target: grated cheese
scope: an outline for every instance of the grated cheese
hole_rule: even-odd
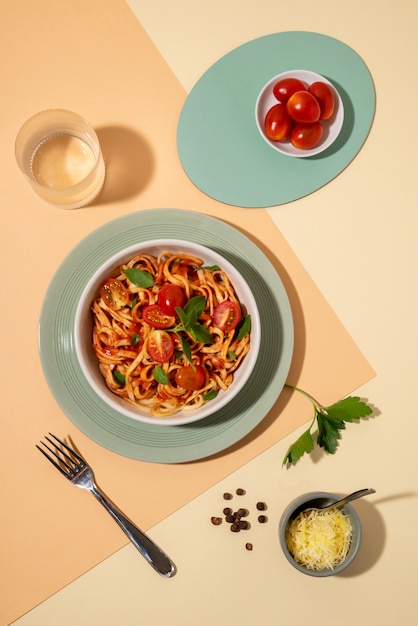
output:
[[[296,562],[311,570],[333,569],[346,558],[352,535],[352,528],[349,518],[339,509],[331,509],[327,511],[313,510],[303,511],[289,523],[286,532],[286,542],[289,550]]]

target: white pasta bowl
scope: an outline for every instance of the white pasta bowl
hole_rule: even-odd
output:
[[[240,392],[250,377],[256,363],[259,351],[261,334],[260,319],[256,301],[245,279],[232,263],[216,252],[202,245],[184,240],[166,238],[168,239],[150,240],[134,244],[121,250],[106,260],[89,279],[78,302],[75,317],[74,338],[76,355],[82,371],[93,392],[99,396],[101,400],[118,413],[131,419],[150,424],[166,426],[182,425],[195,422],[215,413],[233,400]],[[108,388],[99,369],[99,362],[92,345],[93,316],[91,310],[92,301],[98,294],[103,281],[116,274],[120,265],[126,263],[138,254],[148,254],[156,257],[163,251],[189,254],[200,258],[205,266],[217,265],[226,273],[244,310],[251,317],[250,349],[235,372],[233,381],[225,391],[220,390],[215,398],[205,401],[199,408],[182,409],[171,415],[162,417],[154,417],[148,408],[134,404],[118,396]]]
[[[289,546],[289,541],[287,533],[292,520],[296,519],[299,514],[311,508],[322,507],[337,501],[342,497],[326,492],[311,492],[298,497],[287,506],[283,512],[279,524],[279,539],[284,554],[289,563],[300,572],[315,577],[326,577],[338,574],[347,568],[354,560],[360,547],[362,535],[361,523],[358,514],[350,504],[346,504],[340,509],[351,525],[351,537],[345,557],[339,563],[332,567],[325,567],[318,569],[305,565],[311,560],[304,557],[300,559],[296,558]],[[325,546],[329,547],[329,532],[322,528],[323,538],[320,532],[315,533],[316,540],[315,546],[322,550],[322,546],[318,545],[323,540]],[[304,529],[298,528],[300,532],[300,540],[304,539],[307,543],[301,546],[300,556],[309,551],[311,546],[307,539],[307,534]]]

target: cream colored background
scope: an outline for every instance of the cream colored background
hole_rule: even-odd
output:
[[[417,516],[416,408],[414,396],[418,342],[416,318],[417,222],[415,137],[408,114],[399,114],[398,85],[406,85],[411,98],[418,98],[416,29],[418,8],[408,0],[399,2],[351,0],[336,8],[336,2],[248,2],[130,1],[139,22],[187,92],[209,65],[235,46],[257,36],[282,30],[311,30],[337,37],[354,48],[367,63],[376,84],[377,111],[370,137],[353,163],[326,187],[299,201],[268,211],[378,375],[356,391],[377,406],[379,417],[347,429],[336,457],[312,454],[287,471],[280,468],[281,459],[298,432],[283,439],[152,528],[152,535],[173,555],[180,571],[170,582],[159,578],[143,564],[129,544],[16,622],[19,626],[65,624],[137,625],[240,623],[275,625],[284,622],[325,623],[321,608],[337,611],[336,623],[343,626],[353,623],[408,626],[417,623],[418,611],[415,593],[416,534],[414,520]],[[361,553],[352,568],[342,577],[316,581],[295,572],[284,560],[277,543],[277,522],[283,504],[302,492],[319,488],[344,493],[365,486],[375,486],[377,494],[358,503],[365,535]],[[264,499],[269,503],[269,524],[251,529],[254,552],[245,552],[241,540],[207,522],[222,506],[221,493],[239,486],[246,487],[249,500]],[[16,2],[16,24],[25,21],[30,34],[32,2]],[[41,97],[34,95],[34,101],[18,100],[14,105],[21,115],[36,109]],[[51,274],[62,253],[62,243],[58,239],[51,243]],[[51,96],[61,83],[75,77],[60,75],[59,68],[51,80]],[[71,249],[80,233],[79,227],[69,231],[64,245]],[[105,59],[109,71],[116,72],[118,56],[109,52]],[[87,233],[93,225],[91,213],[79,214]],[[23,211],[15,216],[14,232],[25,228]],[[173,203],[181,207],[181,193],[172,188]],[[17,434],[22,416],[15,413],[12,432]],[[44,275],[41,280],[39,301],[50,278]],[[6,188],[18,188],[18,172]],[[51,45],[59,35],[51,32],[51,42],[39,42],[41,46]],[[91,111],[98,111],[91,88]],[[126,22],[114,21],[108,32]],[[135,34],[135,24],[129,22],[129,35]],[[113,213],[108,205],[101,219]],[[3,68],[8,78],[13,63]],[[34,211],[44,208],[33,200]],[[127,105],[121,101],[119,117]],[[96,2],[98,15],[104,6]]]

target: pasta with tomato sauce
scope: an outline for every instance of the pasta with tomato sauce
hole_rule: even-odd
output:
[[[157,257],[141,253],[116,270],[115,274],[102,283],[99,293],[92,303],[93,329],[92,339],[100,370],[108,388],[119,397],[148,411],[157,418],[167,417],[181,410],[193,410],[215,397],[220,390],[226,391],[234,379],[234,374],[250,350],[250,317],[242,306],[226,273],[218,266],[204,267],[202,259],[191,255],[163,252]]]

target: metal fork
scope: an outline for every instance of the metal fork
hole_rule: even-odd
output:
[[[64,442],[50,432],[50,437],[44,436],[50,445],[42,441],[40,442],[43,447],[36,445],[38,449],[71,483],[78,487],[88,490],[101,503],[134,545],[153,568],[162,576],[167,578],[173,576],[175,572],[175,565],[168,556],[145,534],[126,517],[101,491],[95,483],[93,471],[84,458]]]

